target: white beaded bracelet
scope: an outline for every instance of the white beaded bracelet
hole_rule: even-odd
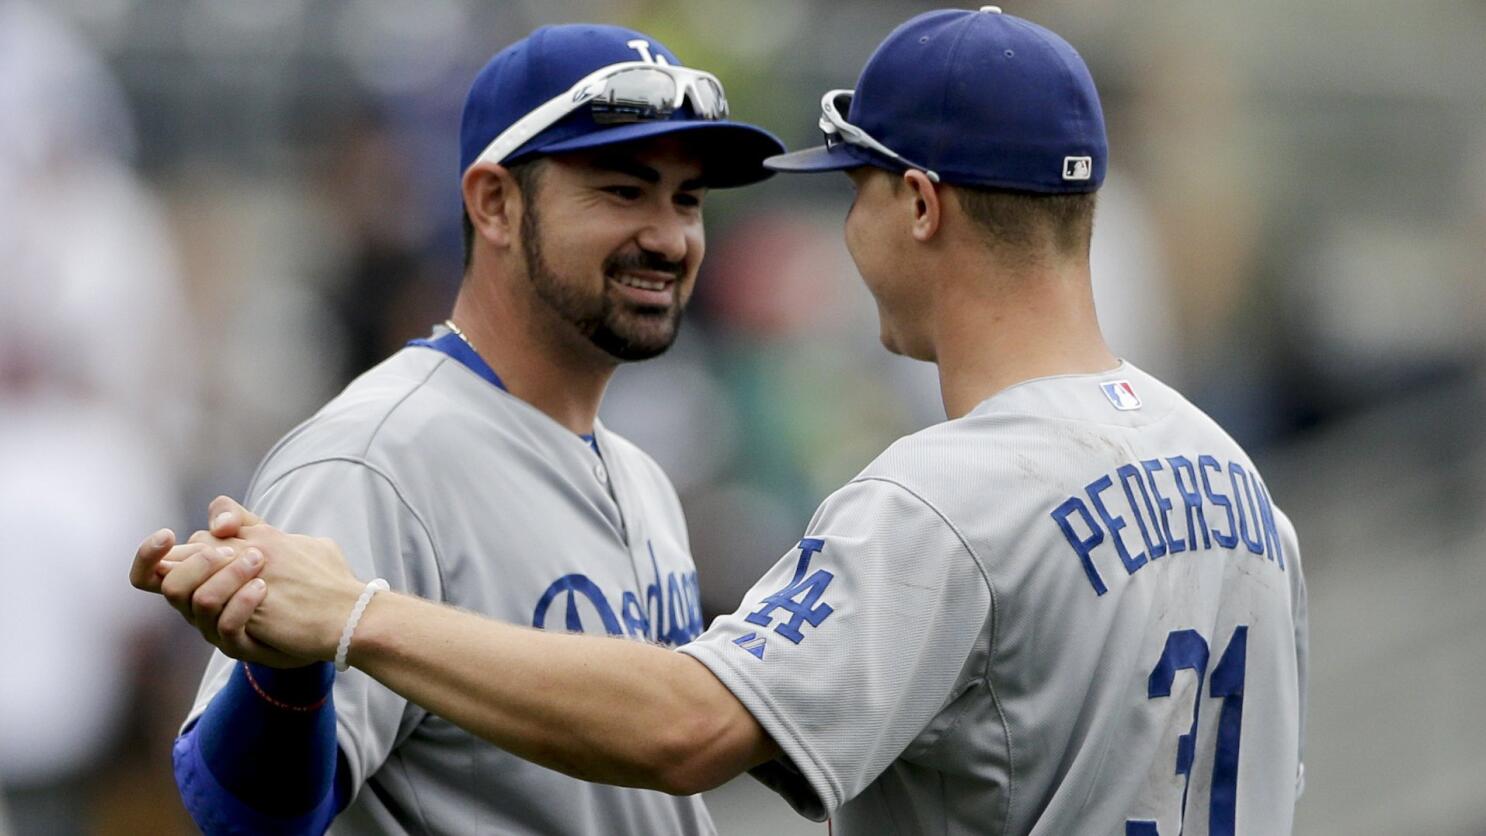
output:
[[[390,589],[388,582],[381,578],[377,578],[367,583],[349,615],[340,637],[335,657],[334,664],[337,671],[344,671],[348,669],[348,654],[352,636],[365,610],[373,596],[379,591],[386,591]]]

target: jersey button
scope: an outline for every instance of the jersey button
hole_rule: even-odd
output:
[[[595,465],[593,472],[599,481],[602,482],[607,483],[608,479],[608,474],[605,466],[601,463]]]

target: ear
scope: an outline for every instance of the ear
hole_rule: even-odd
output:
[[[902,181],[912,202],[912,234],[916,241],[926,242],[932,239],[938,232],[941,222],[942,205],[938,191],[933,181],[922,171],[910,169],[902,174]]]
[[[524,199],[513,177],[505,167],[490,162],[473,165],[462,177],[462,195],[465,209],[469,216],[477,238],[482,238],[497,248],[509,248],[516,242]]]

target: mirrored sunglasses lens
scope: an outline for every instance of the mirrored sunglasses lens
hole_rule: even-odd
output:
[[[692,103],[697,117],[705,119],[722,119],[728,117],[728,108],[724,92],[718,83],[708,78],[698,78],[692,89]]]
[[[673,114],[676,97],[676,82],[671,76],[663,72],[646,68],[636,68],[617,73],[607,80],[604,91],[590,102],[590,110],[595,121],[601,124],[610,124],[663,119]]]

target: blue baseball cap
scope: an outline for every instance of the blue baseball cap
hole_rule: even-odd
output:
[[[1083,193],[1097,190],[1105,177],[1108,153],[1104,119],[1095,86],[1086,65],[1070,44],[1049,30],[988,5],[978,11],[940,10],[916,16],[894,30],[877,48],[862,71],[845,120],[902,158],[897,160],[848,140],[768,158],[764,164],[775,171],[806,172],[840,170],[870,165],[896,170],[923,167],[949,183],[1043,193]]]
[[[634,30],[609,25],[571,24],[542,27],[496,54],[477,75],[469,91],[463,111],[461,130],[461,173],[471,167],[491,141],[532,110],[565,91],[594,70],[622,62],[662,60],[676,66],[683,66],[673,53],[658,41]],[[704,179],[711,188],[740,186],[766,179],[774,174],[761,164],[766,157],[785,151],[782,143],[769,132],[752,125],[726,120],[706,120],[695,117],[689,102],[666,119],[600,125],[583,106],[516,148],[503,162],[512,163],[539,156],[680,133],[691,135],[704,159]]]

